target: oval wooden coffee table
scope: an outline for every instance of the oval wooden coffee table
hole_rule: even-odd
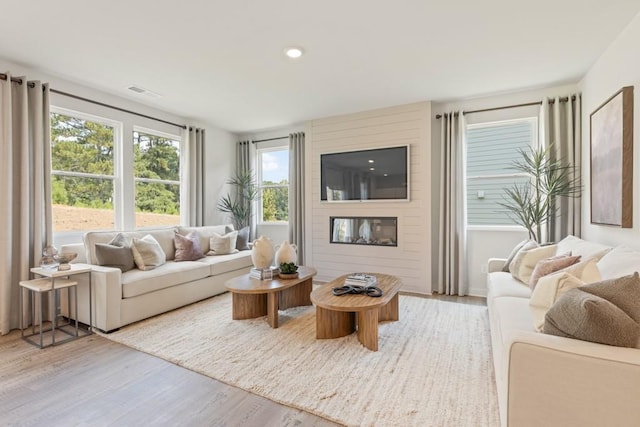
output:
[[[263,280],[252,278],[247,274],[228,280],[224,285],[232,293],[232,319],[237,320],[255,318],[267,315],[268,324],[274,328],[278,328],[278,309],[284,310],[291,307],[312,305],[310,298],[312,287],[312,277],[318,273],[313,267],[298,266],[299,277],[295,279],[282,279],[278,278]]]
[[[343,286],[347,275],[342,276],[321,287],[315,289],[311,294],[311,300],[316,306],[316,338],[321,339],[329,339],[342,337],[350,334],[357,330],[358,341],[372,351],[378,351],[378,322],[388,320],[395,321],[399,320],[399,313],[398,292],[401,286],[401,282],[397,277],[389,275],[376,273],[365,273],[377,276],[377,286],[384,292],[381,297],[372,297],[362,294],[349,294],[338,296],[332,294],[332,288]]]

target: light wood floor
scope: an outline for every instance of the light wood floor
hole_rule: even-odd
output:
[[[41,350],[21,339],[19,331],[14,331],[8,335],[0,337],[0,425],[21,426],[141,426],[278,426],[333,426],[337,424],[300,410],[288,407],[220,382],[144,353],[95,335]],[[483,298],[432,296],[439,299],[467,304],[484,304]]]

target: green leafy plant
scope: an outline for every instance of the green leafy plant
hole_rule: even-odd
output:
[[[297,272],[298,268],[296,264],[292,262],[287,262],[289,263],[281,263],[279,267],[280,273],[287,274],[293,274]]]
[[[252,203],[256,200],[259,194],[259,189],[255,182],[254,173],[250,170],[238,173],[234,176],[225,182],[235,188],[235,192],[228,193],[220,199],[217,205],[218,210],[222,212],[231,215],[234,226],[238,231],[250,224]]]
[[[537,242],[541,242],[543,235],[543,227],[558,213],[560,197],[576,198],[581,196],[580,176],[573,176],[573,167],[562,160],[551,158],[553,145],[520,151],[522,159],[513,162],[512,168],[529,175],[531,179],[529,184],[515,184],[510,188],[505,189],[504,202],[498,203],[505,208],[513,219],[528,230],[529,237]]]

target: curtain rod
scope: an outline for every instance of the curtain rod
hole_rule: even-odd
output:
[[[464,115],[483,112],[494,111],[498,110],[516,108],[530,106],[538,105],[542,105],[542,101],[533,102],[527,103],[510,105],[483,109],[464,111],[463,114]],[[569,97],[561,97],[558,102],[565,102],[569,101]],[[442,114],[437,114],[434,118],[438,119],[442,118]],[[547,102],[550,104],[554,104],[555,100],[551,99]],[[575,100],[575,96],[571,96],[571,100]],[[458,113],[455,113],[454,116],[458,116]]]
[[[145,118],[164,123],[184,129],[188,129],[186,125],[179,124],[147,115],[130,110],[108,104],[98,101],[65,92],[51,88],[50,87],[50,92],[87,102],[97,105]],[[23,79],[11,77],[11,81],[19,84],[23,84]],[[7,80],[7,75],[3,73],[0,73],[0,80]],[[27,85],[32,88],[36,85],[28,82]]]
[[[281,137],[277,137],[265,139],[259,140],[255,140],[251,142],[253,143],[265,142],[270,141],[283,139],[287,139],[290,137],[288,136],[283,136]]]

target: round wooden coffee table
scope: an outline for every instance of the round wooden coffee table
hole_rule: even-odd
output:
[[[278,278],[263,280],[252,278],[247,274],[228,280],[224,285],[232,293],[232,319],[237,320],[255,318],[267,315],[268,324],[274,328],[278,328],[278,309],[284,310],[291,307],[312,305],[310,298],[310,294],[312,290],[312,277],[318,273],[313,267],[298,266],[299,277],[295,279],[282,279]]]
[[[358,341],[372,351],[378,351],[378,322],[388,320],[395,321],[399,320],[399,313],[398,292],[401,286],[401,282],[397,277],[389,275],[376,273],[366,273],[377,276],[377,286],[384,292],[381,297],[372,297],[362,294],[349,294],[338,296],[333,295],[332,288],[343,286],[347,275],[342,276],[321,287],[315,289],[311,294],[311,300],[316,306],[316,338],[321,339],[330,339],[346,336],[357,330]]]

